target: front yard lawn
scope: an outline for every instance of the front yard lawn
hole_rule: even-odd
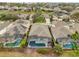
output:
[[[65,57],[79,57],[79,52],[77,53],[76,54],[74,50],[71,50],[67,51],[69,50],[66,51],[64,50],[63,54],[60,56]],[[79,51],[79,50],[78,49],[78,51]]]
[[[48,49],[44,48],[40,48],[36,50],[38,52],[36,53],[43,54],[49,54],[53,51],[52,50],[47,48]],[[51,51],[51,52],[50,53],[50,51]]]

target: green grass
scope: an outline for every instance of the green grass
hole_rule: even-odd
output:
[[[40,54],[49,54],[50,52],[50,50],[45,48],[41,48],[37,49],[37,52]],[[51,52],[52,52],[52,51],[51,50]]]
[[[23,11],[12,11],[4,10],[0,10],[0,14],[31,14],[35,12],[31,12]]]
[[[64,51],[63,54],[61,56],[63,57],[79,57],[79,52],[77,53],[74,50]],[[79,51],[79,50],[78,51]]]
[[[33,22],[36,23],[45,23],[46,22],[44,17],[40,15],[41,16],[35,17],[35,18]]]
[[[11,14],[0,14],[0,20],[4,21],[4,20],[8,21],[6,20],[10,20],[14,21],[20,18],[15,15]]]
[[[27,11],[23,11],[17,10],[19,11],[14,11],[4,10],[0,10],[0,14],[32,14],[36,13],[36,11],[32,11],[28,12]],[[41,11],[42,14],[47,14],[48,12]],[[50,13],[50,12],[49,11],[49,13]]]

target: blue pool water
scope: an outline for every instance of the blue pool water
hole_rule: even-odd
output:
[[[6,42],[5,46],[14,47],[19,45],[21,41],[21,38],[17,38],[15,42],[7,43]]]
[[[30,41],[29,45],[34,46],[42,47],[46,45],[43,43],[35,43],[35,41]]]
[[[63,46],[63,47],[69,49],[67,48],[72,48],[72,44],[66,44],[64,45]]]
[[[15,45],[15,46],[19,45],[21,41],[21,38],[17,38],[15,42],[14,41]]]

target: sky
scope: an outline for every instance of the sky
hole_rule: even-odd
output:
[[[0,2],[20,2],[18,3],[25,2],[25,3],[32,2],[60,2],[69,3],[67,2],[71,3],[69,2],[76,3],[76,2],[79,3],[79,0],[0,0]]]

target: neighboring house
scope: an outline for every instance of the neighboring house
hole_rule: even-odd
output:
[[[12,6],[14,7],[9,7],[8,10],[12,11],[16,11],[20,8],[16,6]]]
[[[46,22],[46,24],[50,24],[50,16],[46,14],[43,14],[45,18]]]
[[[29,36],[28,39],[28,47],[31,48],[51,48],[51,36],[47,25],[45,25],[34,23],[36,24],[33,24],[30,30]]]
[[[22,7],[12,6],[12,7],[5,5],[7,6],[0,6],[0,10],[6,10],[15,11],[19,10],[24,11],[31,11],[33,9],[30,7]]]
[[[40,7],[41,10],[48,11],[53,11],[53,9],[51,8]]]
[[[54,7],[53,11],[56,12],[60,12],[61,10],[62,9],[58,7]]]
[[[79,23],[75,23],[77,22],[73,23],[69,23],[69,29],[73,32],[71,33],[75,33],[77,31],[79,34]]]
[[[69,13],[65,10],[63,10],[59,7],[54,7],[53,11],[58,13],[62,13],[67,14]]]
[[[4,6],[0,6],[0,10],[4,10]]]
[[[66,26],[68,25],[64,22],[60,21],[56,22],[54,24],[54,22],[51,24],[55,25],[51,27],[51,32],[54,38],[59,45],[60,43],[60,46],[64,49],[71,49],[72,47],[72,39],[70,37],[71,33],[72,34]]]
[[[30,20],[26,18],[29,17],[29,14],[19,14],[17,15],[20,19],[24,19],[27,20],[25,19]]]
[[[4,10],[7,10],[11,7],[7,5],[5,7],[4,5]]]
[[[26,10],[26,7],[19,7],[19,10],[24,10],[22,11]]]
[[[63,21],[52,21],[52,25],[56,25],[54,26],[58,28],[69,25],[65,22]]]
[[[13,22],[7,21],[0,21],[0,34],[4,33],[3,32],[3,29],[12,23]]]
[[[58,16],[53,15],[52,20],[53,21],[58,21],[58,19],[59,21]]]
[[[73,22],[75,23],[70,23],[69,26],[69,30],[73,33],[78,32],[79,34],[79,23]],[[77,39],[76,42],[78,45],[79,47],[79,39]]]
[[[70,18],[69,15],[63,15],[59,17],[62,18],[60,19],[67,20],[67,22]]]
[[[29,7],[19,7],[19,10],[24,11],[31,11],[33,9]]]
[[[32,24],[34,19],[34,17],[33,19],[34,14],[30,14],[29,19],[30,23]]]
[[[0,6],[0,10],[7,10],[11,8],[11,7],[7,5],[5,6]]]
[[[4,43],[3,44],[4,47],[8,47],[10,48],[13,47],[11,48],[18,47],[19,47],[19,45],[21,41],[24,36],[24,33],[25,35],[28,31],[30,26],[29,21],[21,19],[17,20],[9,25],[4,29],[5,32],[1,35],[0,36],[0,43]]]

